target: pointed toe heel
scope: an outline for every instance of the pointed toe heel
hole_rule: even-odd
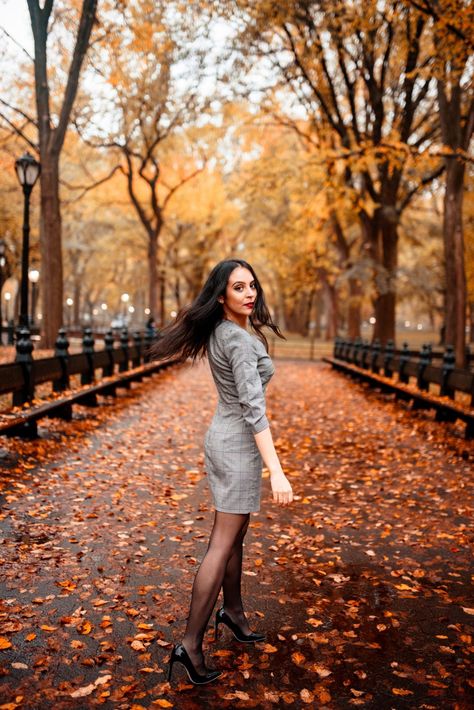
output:
[[[170,655],[167,678],[168,683],[171,679],[173,666],[175,662],[181,663],[185,668],[191,682],[198,685],[205,684],[215,680],[222,675],[222,671],[208,668],[206,674],[199,674],[196,670],[184,646],[180,643],[174,646]]]
[[[252,632],[249,634],[244,634],[240,628],[229,616],[222,606],[216,613],[215,622],[215,640],[217,640],[218,634],[218,624],[223,623],[232,631],[234,638],[240,642],[247,643],[266,641],[266,635],[260,633]]]

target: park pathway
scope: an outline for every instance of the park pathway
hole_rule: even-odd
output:
[[[297,498],[286,510],[271,503],[269,479],[264,477],[261,512],[252,515],[245,547],[243,586],[251,627],[267,631],[267,641],[250,648],[236,642],[226,629],[215,644],[210,623],[204,648],[210,663],[227,671],[217,682],[200,688],[192,686],[181,666],[175,666],[171,687],[165,678],[169,648],[183,633],[192,580],[207,544],[213,511],[203,466],[202,440],[216,401],[208,366],[183,366],[162,373],[92,410],[76,409],[73,422],[45,421],[38,441],[1,440],[0,453],[0,557],[0,709],[54,710],[98,708],[128,710],[164,707],[191,710],[202,708],[391,708],[468,710],[474,681],[469,669],[474,649],[472,449],[454,425],[438,425],[425,413],[409,413],[404,406],[351,382],[320,363],[276,361],[276,374],[268,388],[268,406],[274,437]]]

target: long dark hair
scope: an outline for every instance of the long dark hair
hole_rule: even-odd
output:
[[[157,341],[150,347],[149,354],[152,359],[166,360],[177,356],[181,361],[191,357],[194,362],[198,357],[202,358],[206,355],[209,338],[218,322],[222,320],[224,313],[223,306],[218,300],[218,296],[224,296],[230,275],[235,268],[243,267],[249,270],[254,278],[256,289],[256,299],[252,313],[249,317],[249,321],[252,328],[268,349],[268,342],[262,330],[262,326],[267,326],[279,337],[285,339],[277,325],[273,323],[270,313],[266,305],[262,287],[252,267],[246,261],[238,259],[227,259],[220,262],[213,268],[199,294],[191,304],[181,308],[174,321],[163,328]]]

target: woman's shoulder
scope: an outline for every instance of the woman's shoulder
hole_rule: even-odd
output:
[[[214,332],[220,337],[228,338],[232,336],[244,338],[251,338],[251,334],[244,328],[240,326],[235,322],[227,319],[222,319],[224,320],[219,321],[215,327]]]
[[[223,320],[218,323],[214,329],[214,335],[218,342],[222,343],[223,345],[252,346],[255,344],[256,338],[248,331],[233,321],[227,320]]]

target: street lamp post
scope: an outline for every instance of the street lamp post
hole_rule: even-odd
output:
[[[10,303],[12,295],[8,290],[4,295],[5,300],[6,304],[6,318],[7,322],[9,321],[10,317]]]
[[[35,318],[37,295],[37,285],[40,275],[39,269],[31,269],[29,272],[28,277],[32,285],[31,311],[31,326],[33,327],[35,324]]]
[[[125,292],[121,294],[121,301],[123,305],[122,310],[122,315],[124,323],[123,324],[125,327],[127,319],[126,314],[126,304],[129,302],[130,298],[129,294]]]
[[[7,291],[4,295],[6,305],[5,309],[6,313],[7,329],[7,344],[11,346],[14,342],[14,328],[13,319],[10,315],[10,304],[12,296],[11,292]]]
[[[6,261],[5,253],[6,249],[6,244],[4,239],[0,239],[0,345],[3,345],[3,324],[2,301],[2,292],[4,281],[4,273]]]
[[[40,164],[32,155],[27,152],[20,158],[16,160],[15,165],[18,178],[23,190],[24,198],[23,234],[22,255],[20,315],[20,326],[28,327],[28,272],[29,250],[29,236],[30,232],[29,215],[29,208],[31,192],[40,174],[41,168]]]
[[[72,306],[74,305],[74,301],[73,298],[68,297],[66,300],[66,305],[68,306],[67,317],[67,322],[68,328],[71,328],[72,323],[71,312]]]
[[[106,322],[106,316],[108,308],[108,307],[107,303],[103,302],[101,305],[102,317],[102,325],[105,326]]]

